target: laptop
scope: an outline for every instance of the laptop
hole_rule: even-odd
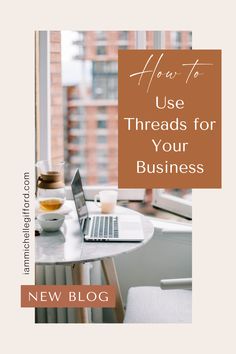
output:
[[[144,240],[144,236],[141,218],[139,215],[128,214],[95,214],[89,215],[86,203],[80,175],[79,169],[77,169],[71,184],[72,191],[76,209],[79,221],[80,227],[83,233],[85,241],[103,241],[118,242],[122,241],[131,242],[140,242]]]

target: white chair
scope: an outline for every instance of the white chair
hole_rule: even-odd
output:
[[[128,293],[126,311],[124,321],[124,323],[191,323],[192,319],[192,279],[175,279],[161,280],[161,287],[151,287],[147,286],[143,287],[133,287],[129,289]]]

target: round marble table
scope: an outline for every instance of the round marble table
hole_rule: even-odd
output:
[[[131,252],[147,243],[153,237],[154,228],[150,221],[141,214],[143,230],[144,230],[144,240],[141,242],[88,242],[84,241],[79,226],[78,219],[73,201],[66,201],[67,205],[72,211],[66,216],[64,224],[58,232],[49,233],[42,231],[40,235],[35,238],[35,263],[43,265],[50,264],[67,264],[100,260],[109,257],[114,257],[120,254]],[[137,212],[127,208],[117,206],[114,214],[132,214]],[[89,214],[99,214],[99,208],[92,202],[88,202]]]
[[[143,231],[144,231],[144,240],[140,242],[88,242],[84,241],[83,236],[80,229],[77,215],[73,201],[67,201],[66,206],[71,212],[67,214],[63,225],[58,232],[49,233],[42,231],[35,239],[35,261],[36,265],[54,265],[71,264],[74,284],[84,284],[84,278],[83,263],[100,260],[107,283],[115,286],[116,296],[116,313],[118,322],[122,322],[124,315],[124,309],[114,262],[113,257],[121,254],[128,253],[141,247],[151,239],[154,232],[154,228],[151,222],[141,214]],[[132,214],[137,212],[127,208],[117,206],[114,214]],[[87,202],[89,214],[99,214],[100,209],[92,202]],[[88,316],[85,308],[79,309],[79,316],[80,322],[88,322]]]

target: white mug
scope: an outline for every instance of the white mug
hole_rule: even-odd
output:
[[[100,208],[101,208],[101,212],[106,214],[111,213],[113,212],[116,206],[117,200],[118,192],[114,190],[103,190],[105,191],[100,191],[99,194],[95,195],[94,201],[96,205]],[[100,199],[100,203],[98,203],[98,199]]]

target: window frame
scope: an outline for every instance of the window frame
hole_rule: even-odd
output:
[[[39,103],[39,112],[36,117],[39,129],[39,134],[38,138],[39,142],[39,150],[38,158],[41,160],[51,160],[51,132],[50,109],[51,96],[50,83],[50,31],[36,31],[36,35],[39,39],[36,43],[36,50],[39,54],[39,59],[37,64],[36,71],[39,73],[38,78],[39,92],[37,100]],[[118,196],[118,200],[143,201],[145,194],[145,189],[119,189]],[[84,188],[85,196],[87,200],[94,200],[94,196],[101,190],[118,189],[117,185],[95,185],[89,186],[85,185]],[[71,186],[66,186],[66,193],[67,199],[72,199]],[[137,35],[136,41],[137,43],[137,49],[140,44],[140,36]],[[143,34],[143,31],[138,31],[142,33],[141,38],[147,40]],[[144,44],[141,44],[142,49]]]
[[[37,127],[40,129],[37,133],[37,142],[39,150],[37,153],[37,157],[41,160],[51,160],[51,92],[50,69],[50,35],[49,31],[36,31],[36,51],[38,54],[38,59],[36,63],[36,72],[37,74],[36,79],[39,83],[35,82],[38,88],[38,92],[36,100],[38,107],[36,111],[36,117]]]

